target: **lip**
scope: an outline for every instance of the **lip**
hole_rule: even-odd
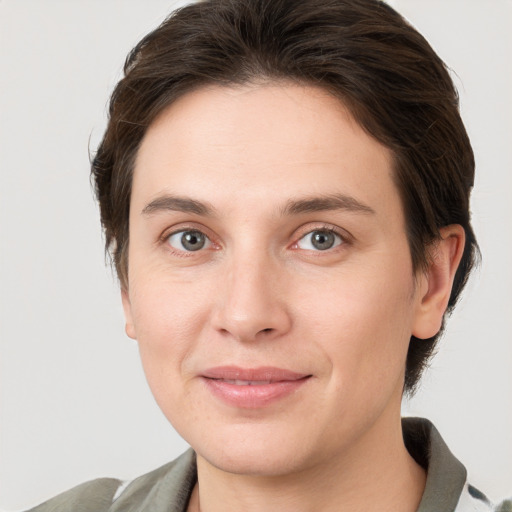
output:
[[[312,376],[308,374],[298,373],[285,369],[273,367],[244,368],[233,366],[222,366],[208,369],[201,373],[201,377],[212,394],[229,405],[236,407],[248,409],[255,409],[264,407],[294,393],[306,383]]]

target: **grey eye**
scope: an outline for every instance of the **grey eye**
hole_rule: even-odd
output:
[[[311,250],[323,251],[334,248],[342,243],[341,237],[334,232],[329,230],[315,230],[307,234],[298,241],[297,246],[302,249]]]
[[[177,232],[169,236],[168,243],[174,248],[183,251],[191,252],[200,250],[207,247],[211,244],[210,240],[202,232],[195,230],[186,230]]]

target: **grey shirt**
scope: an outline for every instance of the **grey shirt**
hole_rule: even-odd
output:
[[[195,454],[191,449],[177,459],[126,484],[116,479],[103,478],[84,483],[34,508],[30,512],[186,512],[190,496],[197,479]],[[507,501],[495,508],[483,494],[468,483],[466,469],[452,454],[435,428],[429,421],[417,418],[405,418],[402,422],[406,447],[417,462],[427,470],[426,486],[417,512],[512,512],[512,502]]]

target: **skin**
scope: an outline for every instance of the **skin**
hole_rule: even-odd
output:
[[[229,88],[209,87],[187,94],[165,110],[149,128],[136,158],[131,204],[128,287],[122,291],[127,334],[138,341],[141,358],[151,390],[166,417],[197,452],[198,482],[188,510],[217,511],[296,511],[372,510],[378,501],[380,510],[416,511],[424,487],[425,473],[406,452],[402,439],[400,413],[406,355],[411,334],[427,339],[439,330],[465,237],[461,226],[447,226],[432,253],[430,268],[418,275],[413,274],[401,202],[392,178],[393,160],[391,152],[365,132],[339,101],[320,89],[280,83]],[[231,406],[213,395],[200,376],[206,368],[228,365],[250,368],[273,366],[312,376],[294,392],[266,406],[248,409]],[[188,252],[181,244],[182,231],[200,231],[208,237],[203,249]],[[311,244],[311,232],[333,230],[334,247],[320,251]],[[324,205],[335,194],[344,196],[343,208]],[[191,199],[197,203],[168,201],[168,196]],[[303,207],[305,199],[324,198],[310,204],[312,212]],[[212,211],[197,208],[198,201]]]

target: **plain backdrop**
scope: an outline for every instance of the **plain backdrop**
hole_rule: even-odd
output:
[[[0,509],[20,510],[85,480],[102,476],[132,478],[177,456],[186,446],[159,412],[146,385],[139,361],[136,344],[125,336],[117,283],[104,263],[99,217],[89,184],[89,147],[95,149],[105,125],[106,103],[128,50],[148,31],[155,26],[179,3],[160,0],[0,0],[0,344]],[[512,275],[511,266],[512,240],[512,70],[512,0],[396,0],[391,3],[423,33],[451,68],[461,97],[462,113],[474,146],[477,162],[477,179],[472,206],[475,228],[483,254],[483,265],[471,281],[462,302],[450,320],[438,354],[416,398],[404,404],[404,413],[429,417],[438,427],[451,449],[467,466],[473,483],[496,499],[512,494]]]

